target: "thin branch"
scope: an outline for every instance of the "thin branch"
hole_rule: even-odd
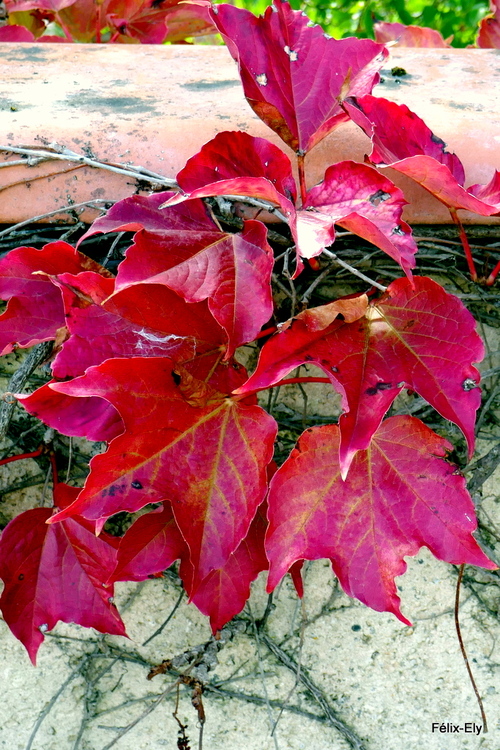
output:
[[[459,573],[457,581],[455,603],[454,615],[456,630],[460,648],[471,683],[476,696],[477,700],[479,706],[483,724],[483,735],[488,732],[487,720],[483,705],[468,659],[461,633],[459,618],[460,588],[463,576],[465,566],[463,563],[459,569]]]
[[[68,213],[73,210],[83,207],[88,207],[102,211],[107,209],[104,207],[96,206],[93,204],[112,204],[116,202],[114,200],[98,199],[94,199],[92,200],[74,204],[70,204],[54,210],[31,218],[18,223],[0,231],[0,237],[5,236],[25,226],[42,220],[61,213]]]
[[[178,598],[172,610],[166,619],[158,629],[148,638],[144,641],[142,645],[145,646],[156,637],[162,633],[164,629],[168,624],[175,614],[181,603],[184,596],[184,590],[181,590],[180,596]]]
[[[466,472],[471,471],[473,472],[472,476],[467,485],[470,493],[473,494],[479,490],[486,481],[494,472],[500,464],[500,444],[496,444],[487,454],[476,461],[470,466],[465,469]]]
[[[35,738],[42,723],[51,710],[58,699],[72,680],[80,674],[82,669],[90,657],[86,657],[80,665],[74,670],[51,698],[39,715],[28,741],[25,750],[31,750]]]
[[[229,697],[259,705],[266,705],[266,701],[263,697],[239,691],[234,691],[208,684],[204,686],[205,692],[212,694],[215,697],[226,699]],[[294,705],[284,705],[281,701],[274,699],[269,699],[269,704],[274,708],[296,714],[313,721],[323,724],[329,723],[325,717],[312,713]]]
[[[324,694],[308,676],[303,667],[299,676],[300,681],[308,689],[322,709],[330,722],[343,736],[350,745],[357,750],[366,750],[361,740],[336,714],[328,702]],[[261,638],[268,648],[277,658],[282,663],[296,675],[298,672],[298,665],[287,653],[266,634],[261,634]]]
[[[273,715],[265,681],[265,679],[262,664],[262,657],[260,647],[260,640],[259,631],[249,603],[247,601],[247,606],[251,619],[254,632],[258,662],[259,671],[267,710],[271,733],[276,750],[279,750],[277,735],[278,734],[274,731],[276,727],[276,722]]]
[[[301,297],[302,302],[305,306],[309,302],[309,298],[318,285],[329,275],[334,268],[335,264],[335,260],[333,260],[314,280],[308,288]]]
[[[289,222],[288,218],[277,208],[273,204],[263,200],[241,195],[224,194],[224,196],[227,200],[243,202],[256,207],[263,209],[279,218],[283,223],[288,224]]]
[[[0,151],[18,154],[22,154],[42,160],[47,161],[57,160],[74,162],[91,167],[108,170],[122,175],[144,180],[149,182],[153,182],[166,187],[174,188],[178,187],[175,179],[166,177],[150,171],[143,167],[128,164],[124,165],[113,162],[102,162],[77,153],[65,147],[61,147],[56,144],[51,147],[58,150],[53,151],[29,148],[23,148],[4,145],[0,145]]]
[[[357,269],[339,258],[336,254],[328,250],[324,249],[323,253],[333,260],[335,260],[338,264],[358,277],[381,291],[385,292],[388,288],[374,281],[365,275]]]
[[[35,370],[48,356],[51,352],[53,347],[53,341],[39,343],[35,345],[24,361],[12,376],[8,382],[6,394],[18,392],[24,387],[29,378]],[[15,399],[14,401],[4,401],[0,407],[0,439],[5,437],[17,403]]]
[[[119,731],[118,735],[109,743],[101,750],[110,750],[121,738],[135,727],[139,723],[155,710],[167,695],[172,692],[178,685],[178,680],[177,680],[160,694],[156,700],[141,714],[136,719]],[[26,750],[30,750],[27,747]]]

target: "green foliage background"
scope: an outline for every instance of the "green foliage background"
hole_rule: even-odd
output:
[[[336,38],[354,35],[360,37],[373,37],[373,23],[377,20],[431,27],[440,31],[445,39],[453,35],[452,46],[461,47],[474,44],[478,21],[489,12],[489,0],[304,0],[291,0],[292,7],[305,11],[312,20],[322,25],[325,30]],[[272,0],[236,0],[236,5],[246,8],[257,14],[262,13]]]

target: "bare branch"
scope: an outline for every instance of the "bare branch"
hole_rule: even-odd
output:
[[[17,154],[22,154],[40,161],[69,161],[95,168],[103,169],[123,175],[143,180],[167,187],[174,188],[178,188],[175,179],[162,176],[143,167],[130,164],[121,164],[113,162],[102,162],[78,153],[57,144],[52,144],[47,148],[55,150],[46,150],[30,148],[25,148],[9,146],[0,144],[0,151]]]

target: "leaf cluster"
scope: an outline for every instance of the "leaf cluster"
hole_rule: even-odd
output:
[[[14,249],[0,261],[0,297],[9,303],[0,320],[0,353],[52,341],[51,380],[28,395],[16,394],[24,409],[61,434],[105,443],[105,451],[93,457],[83,488],[60,483],[54,466],[53,508],[35,508],[20,515],[7,526],[0,541],[0,576],[5,584],[0,606],[10,629],[25,645],[34,662],[45,632],[62,619],[120,635],[126,631],[114,604],[115,583],[159,576],[176,561],[188,597],[210,620],[214,633],[243,609],[256,575],[267,569],[269,593],[289,572],[300,596],[302,561],[327,557],[344,591],[377,611],[390,611],[404,623],[394,579],[406,571],[405,557],[426,546],[442,561],[496,568],[472,536],[478,524],[464,477],[447,456],[454,446],[410,413],[384,417],[401,391],[413,391],[464,434],[472,457],[476,411],[481,403],[477,364],[485,353],[474,319],[462,302],[427,276],[413,276],[417,247],[410,227],[402,220],[405,196],[382,172],[388,165],[421,185],[448,207],[460,230],[472,278],[478,277],[457,212],[463,209],[487,216],[500,214],[500,176],[497,171],[488,184],[467,186],[461,160],[409,108],[371,95],[388,52],[385,46],[370,40],[334,40],[281,0],[259,17],[228,4],[205,8],[238,65],[245,95],[253,111],[295,152],[295,163],[272,142],[240,132],[220,133],[189,160],[177,177],[178,190],[122,199],[91,225],[76,248],[63,241]],[[362,274],[365,290],[309,308],[310,289],[299,298],[295,284],[307,265],[314,274],[325,255],[359,273],[331,252],[339,227],[379,247],[403,273],[387,286]],[[326,384],[341,397],[341,418],[307,427],[279,468],[273,459],[278,424],[257,394],[296,382],[305,388],[316,381]],[[372,151],[365,164],[347,161],[327,166],[322,183],[309,188],[306,169],[309,151],[349,119],[371,137]],[[134,232],[116,274],[81,252],[82,243],[95,234]],[[141,514],[119,539],[101,531],[107,519],[119,513]],[[243,346],[261,351],[251,376],[241,359]],[[212,209],[221,204],[241,226],[231,232]],[[500,268],[498,264],[483,282],[492,285]],[[282,306],[282,289],[288,289],[288,307]],[[306,373],[313,364],[321,375]]]

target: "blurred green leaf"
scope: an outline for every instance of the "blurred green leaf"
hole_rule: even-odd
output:
[[[430,27],[440,31],[444,38],[453,37],[452,46],[463,47],[473,44],[476,36],[478,21],[489,12],[489,0],[324,0],[291,0],[292,8],[304,10],[312,21],[320,24],[328,33],[337,38],[342,38],[348,36],[373,37],[373,21],[397,22]],[[257,14],[261,14],[270,3],[265,0],[234,0],[237,6],[246,8]]]

